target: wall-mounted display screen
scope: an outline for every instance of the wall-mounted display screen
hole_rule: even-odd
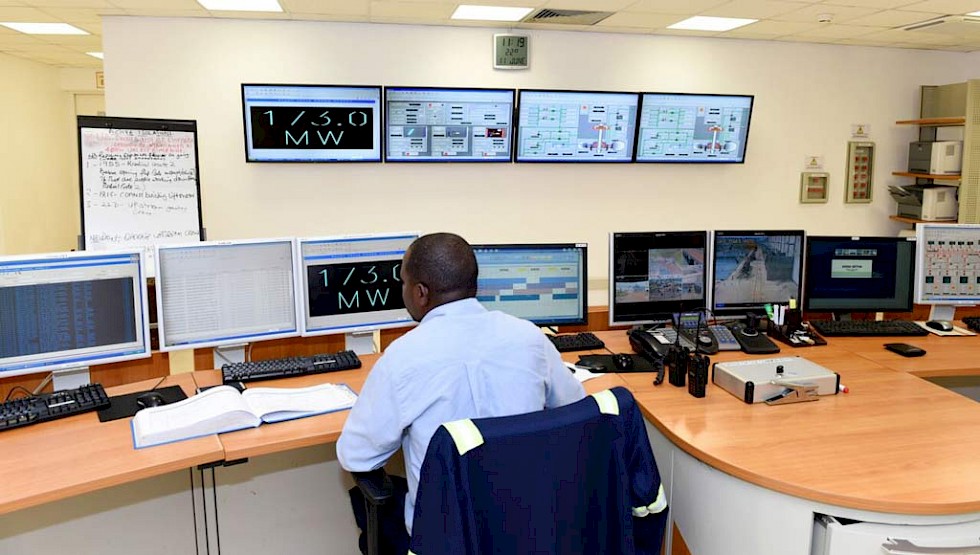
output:
[[[385,87],[386,128],[385,161],[456,161],[479,162],[509,162],[511,158],[512,135],[515,91],[511,89],[477,89],[410,87]]]
[[[272,84],[242,84],[246,161],[251,162],[377,162],[381,160],[381,86],[276,85]]]
[[[575,91],[520,90],[516,158],[517,162],[632,162],[635,130],[639,101],[638,93]]]
[[[636,162],[649,162],[744,163],[750,120],[754,97],[749,95],[730,95],[643,93],[637,137]]]

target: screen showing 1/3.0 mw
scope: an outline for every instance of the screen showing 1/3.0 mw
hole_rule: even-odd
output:
[[[242,90],[247,162],[288,162],[381,161],[380,119],[381,87],[278,85],[242,85]]]

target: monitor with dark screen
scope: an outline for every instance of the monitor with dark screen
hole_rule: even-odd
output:
[[[804,306],[807,311],[849,312],[911,311],[913,304],[913,278],[915,243],[914,238],[882,237],[812,236],[807,237]]]

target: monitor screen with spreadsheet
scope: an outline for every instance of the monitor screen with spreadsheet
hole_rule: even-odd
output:
[[[242,95],[246,162],[381,162],[381,143],[381,86],[270,84],[242,84]]]
[[[635,128],[639,103],[639,93],[585,91],[530,90],[519,90],[516,156],[517,162],[630,162],[633,158]]]
[[[706,305],[706,269],[707,231],[675,232],[619,232],[610,234],[609,305],[610,325],[670,322],[673,314],[703,309]]]
[[[406,309],[402,297],[400,270],[402,258],[406,250],[417,237],[418,233],[396,233],[298,239],[299,280],[298,299],[303,336],[308,336],[357,332],[413,325],[413,320]]]
[[[916,225],[917,239],[916,276],[916,302],[922,304],[960,306],[971,306],[980,304],[980,224],[943,224],[921,223]]]
[[[489,310],[499,310],[542,326],[587,324],[587,246],[584,242],[563,244],[518,244],[472,245],[478,263],[477,300]]]
[[[808,236],[806,243],[806,258],[804,308],[809,311],[852,312],[911,311],[913,304],[913,279],[915,243],[914,238],[883,237]]]
[[[44,371],[54,371],[146,357],[150,355],[149,322],[142,251],[82,252],[22,256],[0,257],[0,377]]]
[[[767,304],[786,303],[791,299],[799,300],[801,296],[804,230],[732,231],[713,231],[712,266],[712,307],[716,314],[744,312],[761,309]]]
[[[744,162],[754,96],[748,95],[686,94],[674,93],[643,93],[637,132],[636,162],[739,163]]]
[[[299,334],[295,304],[294,253],[292,238],[206,242],[156,247],[156,289],[160,343],[161,350],[170,350],[230,345],[295,336]]]
[[[385,87],[385,94],[385,160],[389,162],[457,161],[476,162],[511,162],[511,153],[515,90],[511,89],[473,89],[418,87]]]

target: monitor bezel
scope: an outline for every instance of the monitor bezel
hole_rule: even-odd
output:
[[[707,231],[696,230],[698,231],[633,231],[609,232],[608,302],[609,320],[609,326],[644,325],[662,323],[671,321],[674,314],[704,310],[708,302],[708,283],[710,267],[710,244]],[[679,237],[686,236],[703,238],[704,244],[704,268],[702,274],[703,299],[690,303],[690,306],[682,305],[680,310],[669,310],[647,313],[631,318],[617,318],[617,313],[615,299],[615,241],[617,236],[646,236],[671,235]]]
[[[751,128],[752,117],[755,104],[755,95],[747,94],[701,93],[659,92],[646,91],[640,93],[640,104],[638,111],[634,142],[634,162],[644,164],[744,164],[747,156],[747,150]],[[745,142],[740,160],[654,160],[641,158],[639,150],[640,124],[645,96],[682,96],[693,97],[700,96],[734,98],[749,98],[748,121],[746,125]]]
[[[222,240],[173,244],[155,244],[157,322],[159,338],[159,349],[164,352],[245,344],[255,342],[295,337],[299,337],[299,324],[297,320],[295,301],[295,239],[290,237],[269,238]],[[292,297],[294,324],[294,329],[263,333],[254,333],[229,337],[211,338],[203,340],[184,343],[172,344],[167,341],[164,302],[164,288],[162,284],[162,263],[161,251],[191,249],[202,249],[260,245],[273,243],[290,243],[290,249],[293,293]]]
[[[385,110],[383,89],[383,85],[359,85],[291,83],[241,83],[242,126],[244,141],[244,155],[246,163],[269,164],[306,164],[381,163],[384,158],[385,147],[384,140],[384,130],[385,126],[384,115]],[[286,87],[332,89],[354,89],[377,90],[379,106],[379,130],[377,138],[378,150],[378,158],[340,159],[282,159],[268,160],[256,159],[250,156],[249,151],[250,138],[248,132],[248,119],[246,97],[246,87]]]
[[[806,241],[806,234],[804,229],[783,230],[769,229],[767,230],[715,230],[710,233],[711,259],[710,270],[710,290],[709,294],[711,310],[716,316],[726,316],[743,314],[749,312],[756,312],[764,308],[765,304],[774,304],[785,301],[773,301],[763,302],[756,305],[733,306],[718,308],[715,294],[717,267],[717,237],[722,236],[740,237],[759,236],[765,237],[782,236],[800,237],[800,251],[799,255],[800,273],[798,277],[796,294],[794,299],[800,302],[803,292],[803,283],[805,267]]]
[[[138,333],[142,334],[142,344],[136,348],[118,349],[108,355],[84,356],[77,354],[78,348],[64,353],[76,352],[45,361],[18,363],[19,368],[4,369],[0,358],[0,374],[2,378],[45,372],[55,372],[85,368],[92,366],[148,358],[152,355],[149,316],[150,309],[147,290],[147,258],[145,250],[141,248],[90,251],[80,251],[4,256],[0,257],[0,265],[11,263],[20,263],[36,261],[47,264],[62,261],[80,261],[86,259],[126,257],[137,256],[137,283],[134,288],[134,301],[139,305],[133,308],[140,313],[135,315],[134,321]]]
[[[975,230],[980,237],[980,223],[924,222],[916,225],[916,231],[915,274],[914,288],[915,292],[915,303],[926,305],[944,305],[956,307],[977,306],[980,302],[980,290],[972,300],[962,299],[950,299],[946,298],[940,299],[926,298],[924,290],[924,280],[926,248],[924,248],[925,234],[928,228],[958,228]]]
[[[803,301],[803,309],[808,312],[823,313],[861,313],[884,312],[911,312],[914,306],[914,275],[916,251],[916,243],[913,237],[865,236],[853,236],[811,235],[806,238]],[[853,242],[864,241],[877,241],[892,242],[896,244],[907,243],[911,244],[910,260],[907,278],[909,285],[909,292],[907,298],[907,303],[899,307],[889,307],[884,309],[877,307],[870,308],[839,305],[812,307],[812,291],[811,266],[812,262],[811,251],[813,245],[830,240],[838,242],[849,241]]]
[[[580,291],[581,318],[577,320],[532,320],[521,317],[539,327],[587,325],[589,308],[588,299],[588,244],[584,242],[573,242],[571,243],[498,243],[494,244],[484,243],[471,245],[475,255],[477,249],[484,249],[488,248],[522,250],[549,249],[561,250],[570,249],[578,249],[581,254],[581,270],[582,280]]]
[[[403,86],[384,86],[383,91],[383,109],[385,126],[381,129],[384,140],[383,159],[385,163],[391,163],[395,164],[406,163],[412,164],[417,163],[458,163],[463,164],[474,163],[478,164],[509,163],[513,162],[515,157],[517,106],[517,88],[469,87]],[[465,159],[443,158],[422,158],[418,159],[402,158],[389,158],[389,145],[387,128],[389,104],[388,90],[411,90],[441,92],[495,92],[511,94],[511,112],[510,135],[507,140],[509,144],[509,156],[505,158],[471,158]]]
[[[640,93],[633,91],[589,90],[557,89],[542,89],[532,88],[530,89],[518,89],[515,104],[515,116],[512,151],[514,162],[520,164],[528,163],[559,164],[563,163],[574,164],[618,164],[631,163],[635,160],[636,138],[636,125],[638,125],[641,107]],[[519,142],[522,123],[520,115],[523,95],[525,92],[534,93],[583,94],[608,95],[636,95],[636,117],[632,137],[632,143],[629,154],[625,159],[535,159],[521,158],[519,151]]]
[[[300,336],[305,337],[315,337],[327,335],[335,335],[372,332],[378,330],[413,327],[417,324],[405,308],[405,314],[407,318],[384,322],[350,325],[343,325],[326,328],[308,329],[307,325],[308,297],[308,289],[306,281],[306,268],[303,260],[302,247],[305,242],[345,241],[398,239],[411,238],[414,242],[421,234],[417,232],[409,231],[407,232],[379,233],[300,237],[296,238],[294,245],[295,252],[294,259],[296,266],[294,276],[297,281],[295,289],[295,300]]]

